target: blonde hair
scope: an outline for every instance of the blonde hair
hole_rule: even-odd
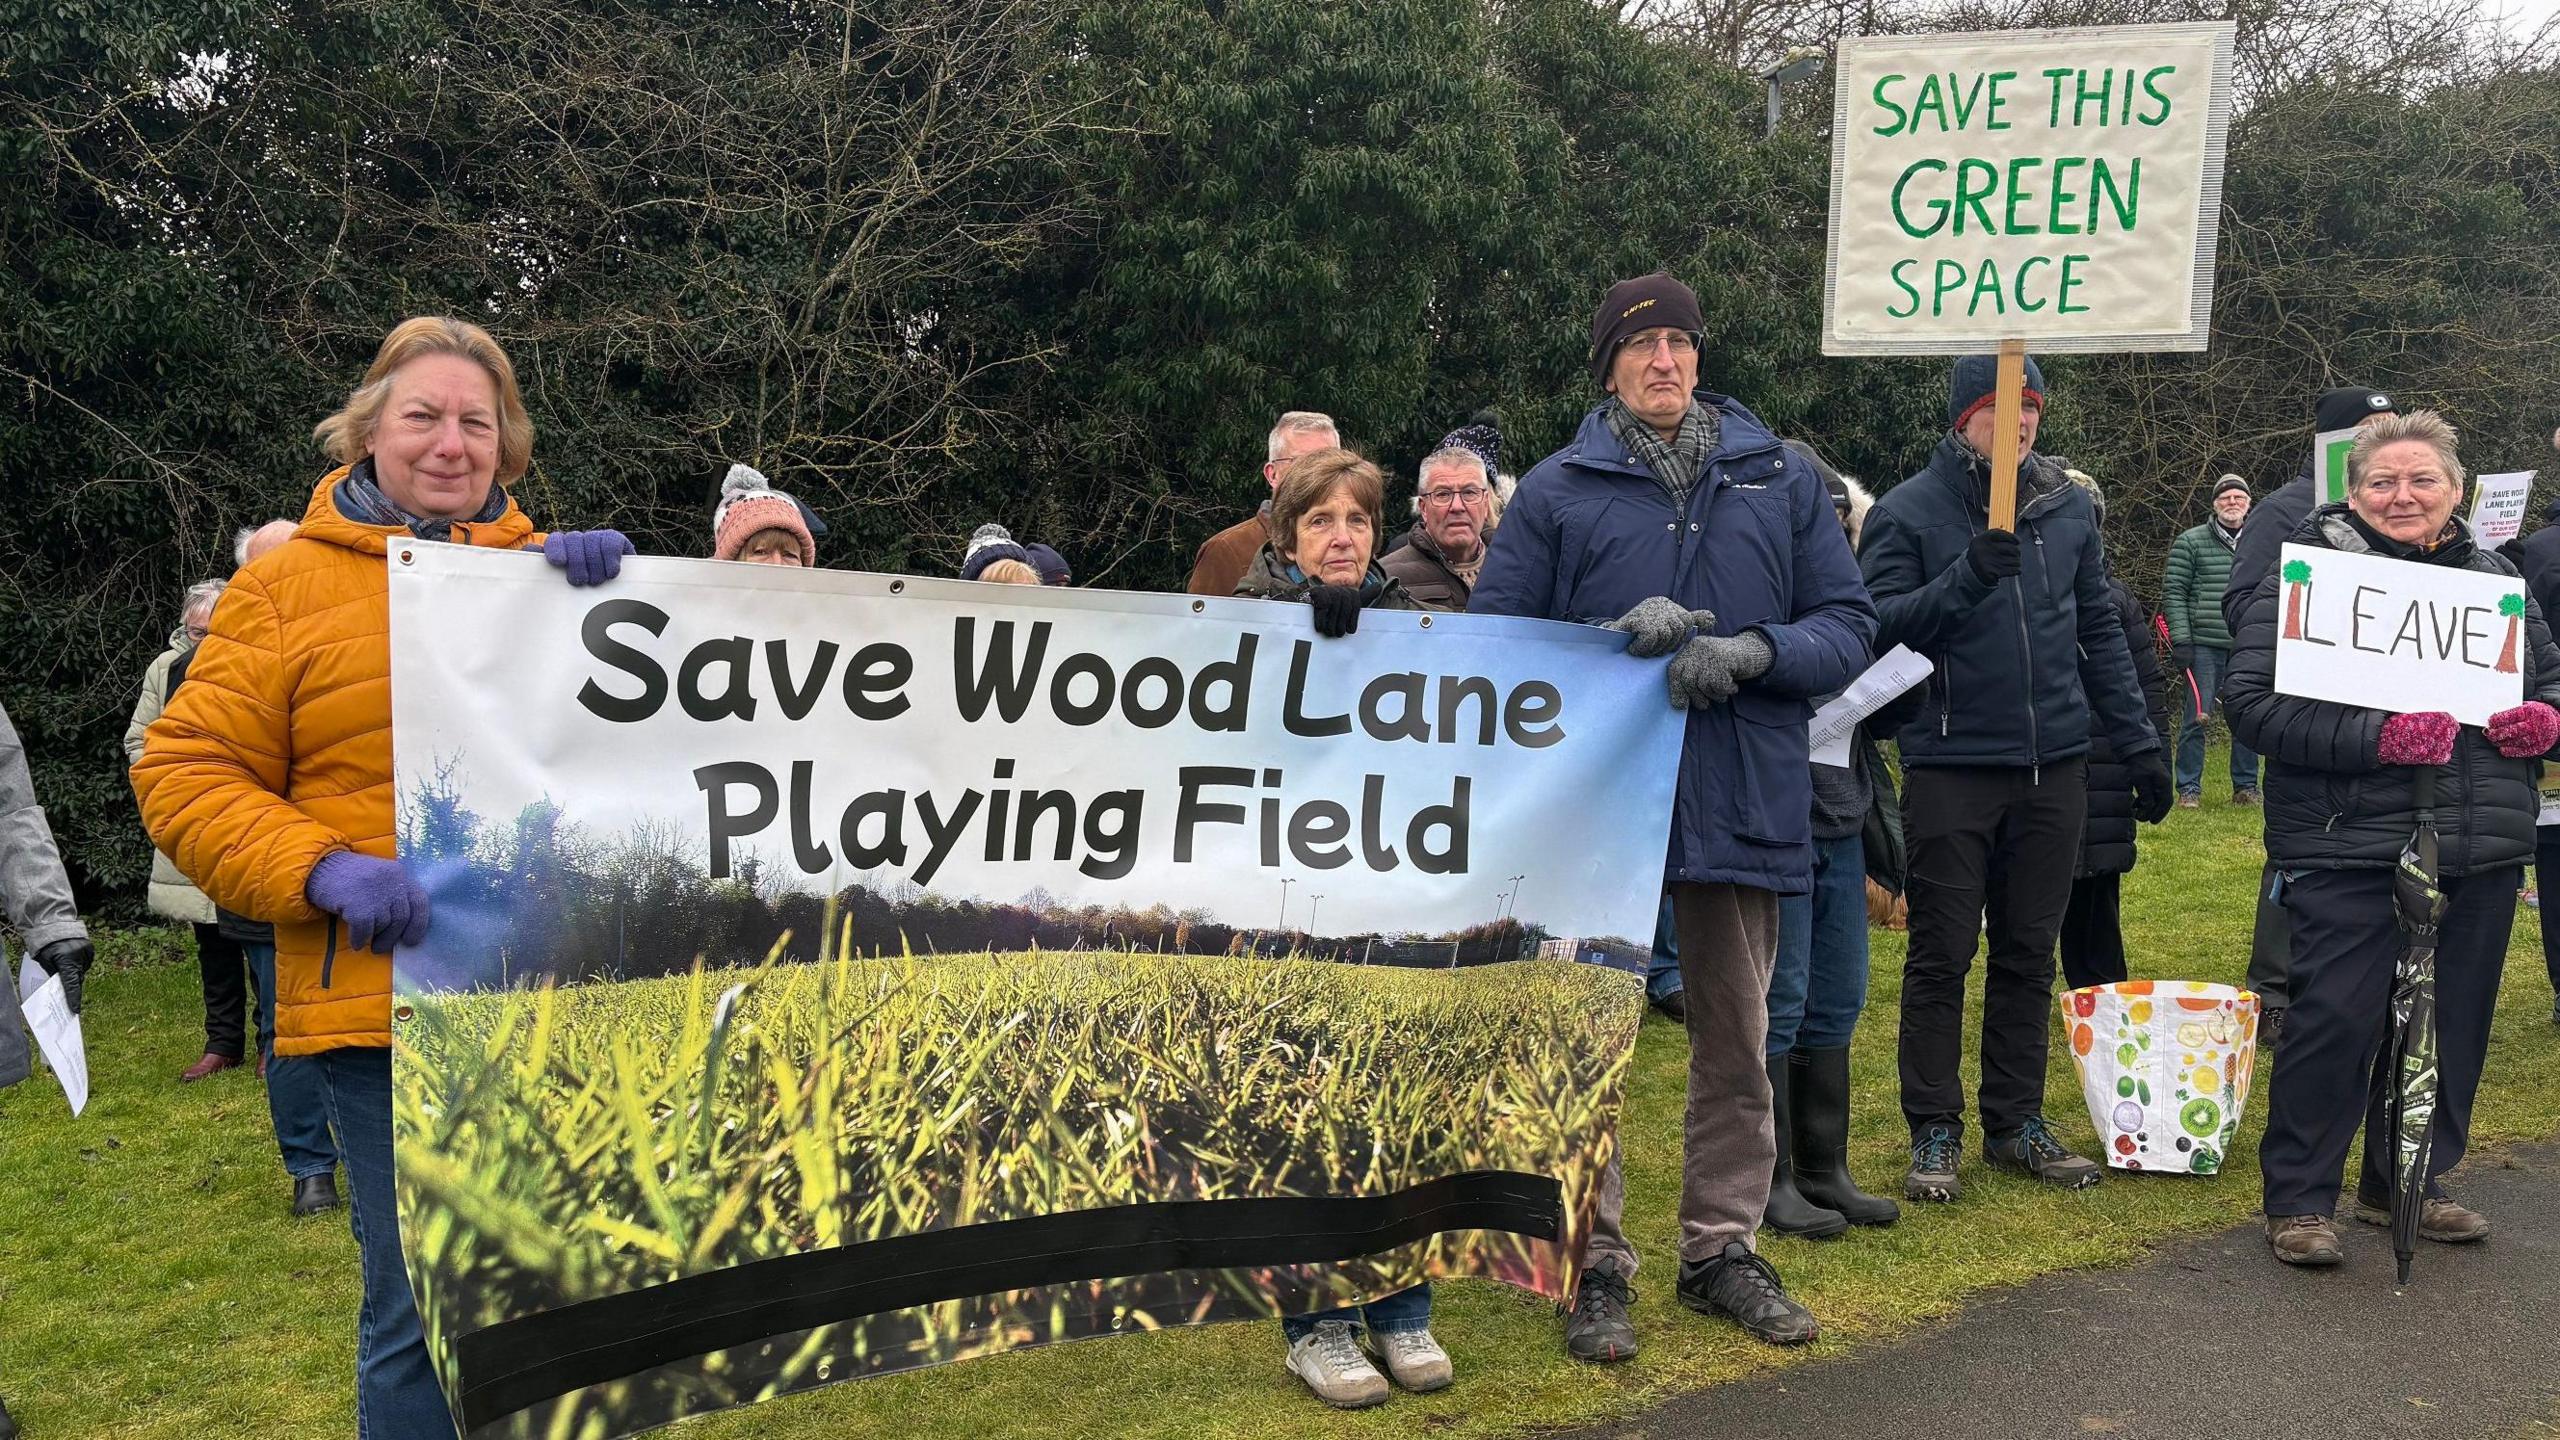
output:
[[[312,431],[327,456],[341,464],[353,464],[367,455],[389,397],[391,375],[411,361],[428,355],[452,355],[478,363],[492,377],[497,399],[498,454],[494,478],[501,485],[512,483],[528,469],[535,429],[525,409],[510,360],[492,336],[480,326],[451,317],[423,316],[404,320],[385,337],[362,381],[348,396],[342,408],[316,425]]]
[[[982,582],[988,582],[1037,586],[1043,583],[1037,572],[1030,566],[1020,561],[1007,558],[992,561],[983,568],[976,578]]]
[[[2371,456],[2384,446],[2403,441],[2415,441],[2429,445],[2436,453],[2457,489],[2463,486],[2467,477],[2457,455],[2458,431],[2436,410],[2421,409],[2403,413],[2382,413],[2364,423],[2348,456],[2348,482],[2351,488],[2360,486]]]

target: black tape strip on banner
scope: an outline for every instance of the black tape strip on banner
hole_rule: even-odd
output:
[[[1554,1178],[1517,1172],[1477,1171],[1445,1176],[1380,1196],[1264,1198],[1156,1203],[1056,1214],[903,1236],[748,1263],[504,1321],[462,1336],[457,1343],[461,1417],[466,1431],[580,1389],[691,1357],[914,1306],[1016,1290],[1170,1271],[1329,1263],[1385,1251],[1448,1231],[1484,1229],[1555,1241],[1562,1233],[1562,1188]]]

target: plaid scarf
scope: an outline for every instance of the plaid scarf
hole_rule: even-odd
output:
[[[1604,420],[1613,435],[1627,448],[1631,456],[1649,470],[1672,498],[1675,508],[1685,511],[1698,477],[1720,442],[1720,423],[1717,414],[1692,399],[1676,434],[1667,441],[1613,395],[1604,410]]]
[[[335,490],[339,511],[349,519],[361,524],[404,527],[419,539],[437,542],[449,541],[455,519],[414,516],[398,507],[380,488],[370,455],[357,462]],[[496,520],[505,514],[510,499],[502,486],[493,484],[486,502],[478,513],[468,518],[470,523],[485,524]]]

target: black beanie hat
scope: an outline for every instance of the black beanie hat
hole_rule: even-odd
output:
[[[1698,336],[1704,332],[1702,313],[1695,292],[1663,271],[1618,282],[1611,287],[1591,322],[1591,367],[1594,381],[1605,388],[1618,345],[1626,337],[1643,330],[1667,326]]]
[[[2323,433],[2353,428],[2370,415],[2396,412],[2395,403],[2388,394],[2363,387],[2350,386],[2326,390],[2319,395],[2315,403],[2315,431]]]
[[[2219,478],[2211,493],[2210,500],[2218,500],[2223,493],[2236,491],[2245,495],[2250,494],[2250,488],[2244,478],[2236,474],[2226,473]]]
[[[1996,400],[1998,359],[1997,355],[1979,354],[1959,357],[1951,367],[1948,418],[1950,430],[1960,430],[1974,411]],[[2040,408],[2044,403],[2045,380],[2033,355],[2024,359],[2023,396],[2032,396]]]

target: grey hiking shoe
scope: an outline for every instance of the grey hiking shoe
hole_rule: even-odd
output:
[[[2314,1268],[2335,1266],[2341,1263],[2342,1255],[2337,1234],[2328,1217],[2315,1214],[2269,1216],[2266,1220],[2266,1236],[2276,1258],[2289,1265]]]
[[[2075,1153],[2062,1144],[2042,1116],[2031,1118],[2015,1134],[1988,1140],[1984,1156],[1993,1167],[2030,1176],[2043,1183],[2072,1191],[2098,1185],[2104,1176],[2099,1164]]]
[[[1402,1388],[1420,1394],[1447,1388],[1454,1378],[1450,1358],[1426,1328],[1386,1331],[1371,1330],[1367,1332],[1368,1349],[1382,1362],[1389,1377]]]
[[[1784,1345],[1805,1344],[1819,1337],[1817,1318],[1788,1294],[1770,1262],[1738,1241],[1729,1241],[1717,1259],[1699,1263],[1682,1262],[1676,1290],[1681,1303],[1702,1313],[1722,1314],[1735,1320],[1756,1338],[1768,1343]]]
[[[1962,1190],[1957,1175],[1962,1153],[1962,1141],[1954,1129],[1945,1125],[1931,1125],[1915,1135],[1912,1142],[1912,1158],[1904,1180],[1905,1197],[1920,1202],[1951,1202],[1959,1198]]]
[[[1347,1409],[1366,1408],[1383,1403],[1391,1395],[1388,1380],[1372,1364],[1353,1337],[1351,1325],[1341,1321],[1324,1321],[1288,1348],[1285,1367],[1300,1378],[1316,1396],[1330,1406]]]
[[[2421,1211],[2418,1232],[2420,1238],[2438,1243],[2455,1244],[2472,1243],[2488,1238],[2491,1226],[2483,1215],[2444,1196],[2431,1196],[2426,1199]],[[2393,1217],[2389,1203],[2377,1205],[2360,1197],[2352,1212],[2357,1221],[2371,1225],[2388,1227]]]
[[[1571,1357],[1592,1363],[1611,1363],[1632,1358],[1637,1354],[1637,1336],[1628,1310],[1635,1296],[1630,1283],[1615,1261],[1606,1261],[1584,1270],[1565,1320],[1565,1342]]]

